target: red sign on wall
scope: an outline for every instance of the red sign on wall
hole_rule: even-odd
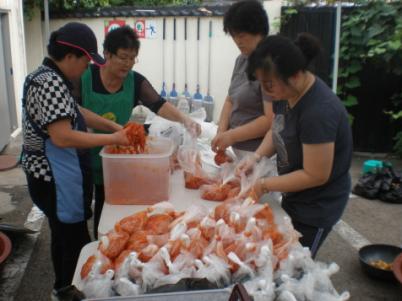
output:
[[[121,27],[126,25],[126,22],[123,20],[111,20],[109,21],[105,21],[105,36],[111,31],[116,28]]]
[[[139,38],[144,38],[146,37],[146,33],[145,20],[143,19],[138,19],[140,20],[136,20],[134,27],[135,32],[136,31]]]

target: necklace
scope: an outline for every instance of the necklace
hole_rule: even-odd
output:
[[[315,77],[309,72],[308,72],[305,77],[301,86],[302,88],[295,98],[293,99],[289,99],[288,102],[287,107],[291,108],[295,106],[298,102],[305,94],[308,91],[315,81]]]

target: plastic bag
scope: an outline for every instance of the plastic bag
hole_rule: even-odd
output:
[[[105,298],[113,296],[113,290],[112,290],[114,271],[109,269],[105,274],[98,274],[94,272],[90,272],[89,276],[85,279],[82,290],[87,298]]]
[[[181,145],[183,140],[183,136],[184,128],[180,123],[170,121],[166,119],[152,114],[153,115],[148,115],[146,122],[151,124],[149,128],[149,135],[152,136],[163,137],[171,139],[175,144],[177,146]]]
[[[114,283],[114,288],[117,293],[121,296],[136,296],[142,293],[141,287],[137,284],[134,283],[127,278],[120,277],[122,278],[117,278]]]
[[[259,179],[262,177],[267,177],[275,175],[276,171],[276,167],[272,160],[266,157],[263,157],[254,167],[251,172],[252,173],[247,174],[243,173],[241,175],[241,188],[240,195],[246,195],[257,181]]]
[[[223,287],[227,286],[230,282],[230,274],[229,265],[221,258],[213,254],[203,257],[202,261],[200,260],[195,260],[195,265],[196,263],[197,270],[194,274],[194,278],[205,278],[212,283],[216,284],[219,287]]]

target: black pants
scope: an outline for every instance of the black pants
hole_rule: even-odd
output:
[[[55,277],[54,289],[58,290],[71,284],[78,259],[81,250],[86,244],[90,242],[90,238],[86,221],[71,224],[62,222],[58,219],[56,210],[57,206],[56,202],[56,191],[54,181],[46,182],[27,175],[28,188],[32,200],[35,205],[44,212],[48,219],[51,235],[51,255],[54,269]]]
[[[300,239],[300,243],[304,246],[309,248],[311,252],[312,258],[315,258],[317,252],[324,241],[332,229],[332,227],[325,227],[321,228],[305,224],[292,220],[292,223],[295,229],[303,235]]]
[[[98,227],[103,207],[104,203],[105,196],[104,191],[104,185],[94,185],[95,189],[94,190],[95,194],[95,198],[94,217],[94,235],[95,239],[98,239]]]

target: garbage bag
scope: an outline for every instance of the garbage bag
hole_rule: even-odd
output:
[[[378,173],[371,173],[371,172],[362,175],[353,189],[353,193],[359,196],[361,196],[368,199],[376,199],[379,193],[382,183],[382,179],[379,175]]]
[[[401,185],[402,179],[401,175],[399,173],[395,172],[390,163],[384,162],[384,167],[375,171],[364,174],[359,178],[358,182],[353,189],[353,193],[360,196],[370,199],[374,199],[377,198],[384,202],[397,203],[402,203],[402,189]]]

